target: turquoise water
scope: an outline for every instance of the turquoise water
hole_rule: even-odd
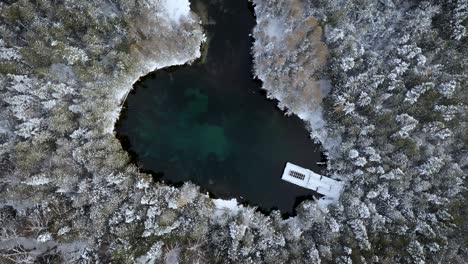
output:
[[[292,162],[318,172],[322,169],[315,164],[321,160],[320,147],[309,138],[304,123],[296,117],[287,117],[276,108],[277,101],[266,100],[266,96],[261,90],[261,83],[251,77],[252,65],[250,50],[252,42],[249,34],[255,22],[247,1],[229,0],[208,4],[208,16],[217,23],[205,27],[210,38],[206,60],[190,66],[173,67],[150,74],[137,83],[134,90],[127,98],[124,112],[117,125],[117,133],[125,148],[132,154],[140,168],[153,172],[167,182],[178,183],[190,180],[218,197],[225,198],[236,198],[240,201],[259,206],[266,211],[277,207],[284,213],[291,213],[296,202],[304,197],[315,193],[280,180],[286,162]]]

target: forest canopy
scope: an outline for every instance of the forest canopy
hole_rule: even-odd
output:
[[[138,78],[160,68],[192,62],[201,55],[200,46],[205,39],[198,15],[187,10],[188,1],[176,1],[185,12],[177,13],[166,0],[115,0],[103,1],[53,0],[7,0],[0,4],[0,262],[5,263],[418,263],[463,263],[468,258],[466,244],[467,225],[466,184],[468,131],[467,126],[468,2],[464,0],[433,1],[365,0],[304,1],[252,0],[258,24],[253,31],[255,74],[263,83],[269,98],[279,99],[279,107],[306,120],[312,138],[322,143],[329,157],[328,174],[343,180],[346,186],[339,202],[326,207],[309,200],[299,204],[295,218],[283,219],[279,210],[266,215],[234,201],[212,200],[191,182],[177,187],[154,181],[151,176],[140,172],[114,135],[113,129],[124,99]]]

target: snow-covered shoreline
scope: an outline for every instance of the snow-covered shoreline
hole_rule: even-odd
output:
[[[278,108],[285,111],[287,115],[294,114],[306,123],[306,129],[309,129],[311,139],[320,142],[328,155],[334,157],[339,155],[339,146],[341,139],[328,134],[321,104],[322,100],[331,90],[331,85],[329,81],[315,77],[316,72],[326,65],[327,48],[322,39],[322,29],[315,18],[311,16],[305,7],[297,10],[297,16],[293,19],[288,17],[286,9],[295,7],[284,6],[285,11],[273,16],[268,14],[270,5],[259,1],[253,1],[258,23],[252,34],[255,40],[252,50],[254,58],[254,75],[263,82],[263,89],[267,91],[268,98],[278,100]],[[295,60],[300,56],[307,56],[312,62],[310,66],[308,60],[288,65],[276,61]],[[299,50],[290,49],[287,45],[285,40],[295,43],[304,47]],[[298,32],[311,32],[313,39],[303,39],[302,35],[296,36]],[[304,78],[304,76],[311,76],[299,82],[296,79]],[[289,19],[289,23],[284,22]]]
[[[148,74],[168,67],[189,64],[201,56],[200,48],[190,57],[182,58],[178,59],[174,59],[164,62],[158,62],[154,61],[146,62],[142,68],[141,74],[135,74],[139,77],[129,77],[127,82],[121,83],[121,89],[117,88],[118,92],[116,92],[115,98],[120,106],[119,108],[109,114],[110,118],[110,125],[105,129],[105,133],[109,134],[114,132],[115,124],[120,116],[120,114],[123,109],[124,104],[129,94],[132,90],[135,83],[139,81],[142,76],[146,76]],[[204,39],[201,39],[200,46],[203,43]]]
[[[174,54],[170,57],[158,58],[147,57],[141,54],[142,61],[137,71],[124,79],[119,81],[118,85],[115,89],[114,97],[117,101],[119,107],[115,110],[108,114],[109,118],[108,125],[104,128],[104,133],[109,134],[113,134],[115,125],[119,117],[126,99],[133,88],[134,84],[142,77],[152,72],[168,67],[189,64],[200,57],[202,45],[206,40],[204,33],[200,31],[197,32],[192,32],[194,38],[198,44],[196,45],[186,47],[187,50],[182,53]],[[168,15],[168,23],[177,25],[177,24],[190,22],[200,24],[199,18],[191,10],[189,0],[164,0],[161,4],[166,10],[157,15],[166,18],[164,14]]]
[[[168,0],[116,1],[79,1],[26,0],[3,2],[0,8],[2,19],[0,49],[0,76],[0,239],[8,246],[0,248],[0,262],[103,263],[167,262],[210,263],[392,263],[396,262],[435,263],[450,261],[460,263],[467,260],[462,229],[466,219],[466,183],[467,157],[462,155],[466,141],[466,48],[466,1],[452,1],[447,5],[436,5],[430,2],[382,1],[254,1],[259,26],[256,30],[256,75],[263,80],[269,95],[279,99],[281,107],[307,120],[321,119],[310,115],[321,103],[314,99],[324,98],[319,83],[322,78],[315,66],[330,63],[327,72],[334,85],[324,104],[329,132],[343,137],[340,143],[341,157],[335,158],[332,170],[350,180],[339,202],[324,209],[317,202],[305,200],[297,208],[297,216],[284,220],[278,210],[266,215],[234,200],[212,200],[191,182],[177,188],[155,181],[132,164],[117,138],[111,132],[122,105],[135,80],[159,67],[189,61],[199,55],[199,43],[205,38],[198,22],[182,19],[178,14],[186,14],[187,0],[172,2],[174,8],[165,9]],[[282,40],[276,46],[269,38]]]

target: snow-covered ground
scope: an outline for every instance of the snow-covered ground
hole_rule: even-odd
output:
[[[160,69],[172,66],[182,65],[190,62],[200,57],[201,55],[201,44],[206,41],[206,37],[201,30],[196,30],[190,33],[192,37],[199,45],[186,45],[184,49],[175,54],[171,54],[167,56],[169,54],[162,54],[162,56],[157,57],[147,56],[140,54],[143,60],[137,71],[118,83],[118,87],[114,89],[114,94],[113,98],[119,107],[112,108],[114,110],[106,114],[106,125],[103,131],[107,134],[113,133],[115,124],[119,117],[123,104],[125,101],[135,82],[136,82],[143,76]],[[169,20],[165,22],[165,20],[158,22],[166,23],[174,22],[179,23],[181,19],[190,15],[190,2],[187,0],[163,0],[160,3],[164,9],[162,12],[158,10],[157,15]]]
[[[194,60],[201,56],[200,49],[198,49],[193,52],[191,56],[174,58],[164,61],[157,61],[151,60],[146,62],[142,67],[141,74],[138,74],[136,78],[134,76],[127,78],[127,80],[121,83],[120,88],[116,90],[114,98],[122,105],[118,108],[108,114],[109,125],[105,129],[104,133],[113,133],[115,124],[119,117],[123,105],[128,95],[132,89],[134,84],[143,76],[151,72],[168,67],[173,66],[182,65],[189,62]]]
[[[328,49],[322,39],[323,31],[317,19],[311,16],[306,7],[298,3],[287,1],[278,3],[281,12],[276,12],[271,4],[257,0],[253,0],[257,17],[257,25],[253,31],[254,45],[252,49],[255,63],[254,72],[257,78],[263,82],[263,87],[267,92],[267,98],[279,100],[278,107],[288,115],[293,114],[305,121],[310,131],[310,137],[321,143],[329,156],[338,156],[338,147],[341,141],[339,137],[329,135],[327,131],[321,103],[323,98],[329,93],[332,87],[326,76],[316,75],[327,62]],[[286,11],[291,8],[291,12]]]
[[[163,3],[166,9],[166,13],[168,14],[168,18],[174,22],[178,22],[182,19],[180,18],[186,17],[189,15],[190,11],[190,2],[187,0],[163,0]]]
[[[213,202],[215,206],[215,212],[214,216],[216,217],[220,216],[226,212],[230,214],[234,214],[235,215],[238,211],[242,209],[243,206],[238,204],[237,200],[234,198],[229,200],[219,199],[213,199]]]

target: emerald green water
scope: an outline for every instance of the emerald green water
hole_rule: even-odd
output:
[[[209,18],[217,23],[206,27],[207,34],[210,39],[206,60],[190,66],[175,67],[168,70],[160,70],[144,78],[135,85],[135,89],[127,98],[125,110],[116,127],[117,133],[124,146],[134,157],[140,168],[154,172],[164,180],[173,183],[192,181],[219,198],[236,198],[240,201],[255,205],[267,210],[278,207],[284,213],[291,213],[295,204],[300,198],[315,193],[280,180],[286,162],[291,162],[318,172],[322,169],[315,164],[321,160],[320,147],[309,138],[304,123],[296,117],[287,117],[276,108],[277,101],[266,100],[266,96],[261,90],[261,83],[251,77],[252,63],[250,52],[252,41],[249,34],[256,22],[246,1],[227,0],[210,4],[210,1],[200,1],[207,4]]]

